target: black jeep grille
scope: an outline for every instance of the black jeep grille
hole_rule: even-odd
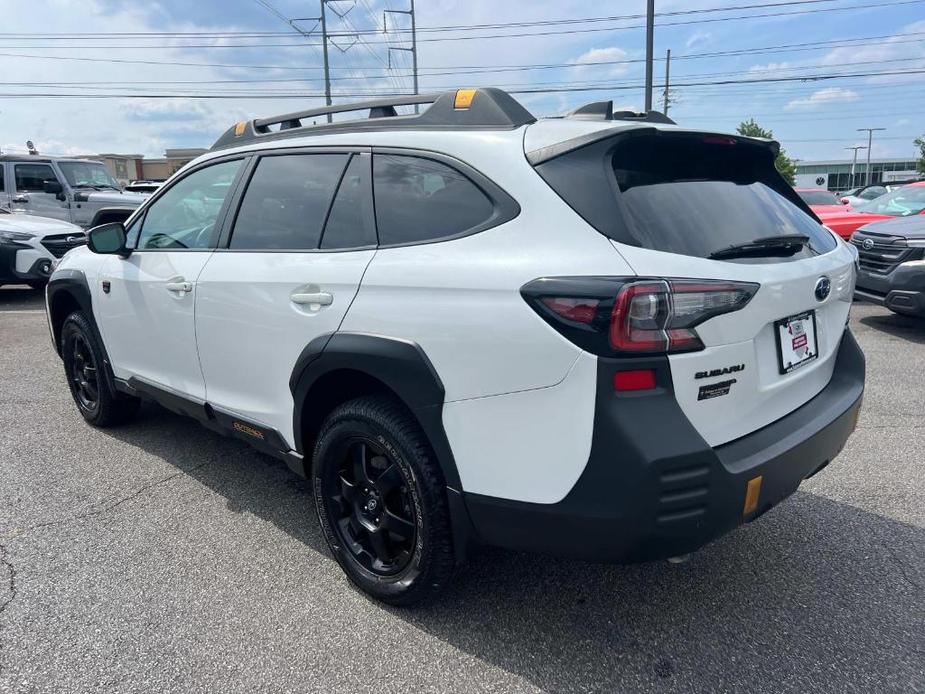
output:
[[[861,269],[878,274],[889,274],[899,264],[908,261],[922,258],[924,248],[909,247],[904,238],[863,232],[859,231],[852,235],[851,242],[858,250]]]
[[[61,258],[68,250],[86,243],[86,235],[81,232],[72,232],[74,233],[55,235],[46,237],[42,240],[42,244],[55,258]]]

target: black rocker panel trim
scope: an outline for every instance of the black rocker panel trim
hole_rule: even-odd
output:
[[[436,371],[421,347],[415,343],[382,336],[360,333],[336,333],[316,338],[308,345],[300,356],[290,380],[290,386],[294,400],[294,428],[296,439],[296,450],[304,456],[311,454],[305,447],[311,432],[302,432],[304,408],[311,403],[313,386],[326,374],[340,370],[360,372],[381,382],[394,392],[412,412],[419,422],[433,447],[448,487],[461,490],[459,477],[442,421],[442,408],[445,397],[445,389]]]
[[[209,404],[183,395],[136,377],[130,377],[127,381],[120,379],[115,380],[116,387],[120,392],[149,399],[175,413],[192,418],[211,430],[243,440],[260,451],[285,460],[294,471],[301,474],[301,465],[293,465],[294,459],[301,464],[301,456],[293,455],[280,432],[229,412],[213,407]]]

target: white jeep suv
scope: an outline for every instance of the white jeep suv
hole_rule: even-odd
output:
[[[101,427],[127,421],[145,397],[280,457],[313,484],[315,509],[331,550],[351,580],[374,597],[396,604],[411,604],[444,586],[474,543],[622,562],[681,556],[768,510],[836,457],[855,425],[864,385],[864,358],[846,326],[855,280],[855,254],[821,224],[773,168],[777,143],[679,128],[659,114],[614,114],[609,103],[590,104],[565,118],[538,121],[504,91],[483,89],[311,110],[236,124],[202,157],[174,176],[126,222],[92,229],[88,247],[66,255],[46,290],[49,322],[78,409],[88,422]],[[312,125],[319,115],[363,109],[370,118]],[[396,106],[433,103],[419,115],[397,115]]]

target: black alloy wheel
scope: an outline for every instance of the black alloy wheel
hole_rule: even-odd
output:
[[[393,605],[407,606],[425,601],[443,589],[453,577],[457,564],[445,485],[438,462],[426,437],[411,411],[396,398],[386,394],[371,394],[340,404],[328,414],[317,436],[312,457],[312,485],[315,508],[324,537],[336,561],[355,585],[374,598]]]
[[[333,528],[340,542],[360,566],[378,576],[391,576],[402,572],[411,562],[415,547],[417,520],[415,507],[404,472],[383,447],[371,439],[359,437],[346,441],[339,465],[333,467],[324,484],[326,500]]]
[[[99,406],[100,388],[100,373],[93,353],[83,334],[76,334],[72,340],[71,347],[70,377],[73,383],[73,392],[78,405],[81,409],[91,413],[96,411]]]
[[[135,417],[140,408],[140,399],[131,395],[115,392],[107,378],[105,351],[89,318],[81,311],[75,311],[66,318],[61,327],[60,352],[63,361],[69,389],[80,413],[87,422],[97,427],[107,427],[126,423]]]

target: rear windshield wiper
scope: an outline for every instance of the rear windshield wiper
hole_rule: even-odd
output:
[[[711,259],[728,259],[746,257],[761,257],[778,256],[785,257],[793,255],[800,251],[806,243],[810,240],[808,236],[800,234],[791,234],[778,236],[760,238],[747,242],[726,247],[713,252],[707,257]]]

